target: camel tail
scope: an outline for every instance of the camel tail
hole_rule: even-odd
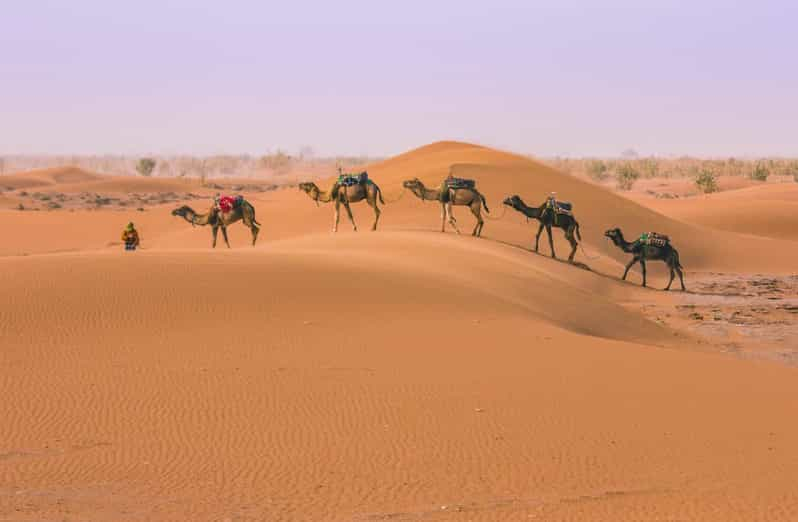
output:
[[[375,187],[377,188],[377,191],[380,203],[383,205],[385,205],[386,204],[383,198],[381,189],[375,183]]]
[[[247,204],[251,212],[252,223],[259,227],[263,226],[256,220],[255,214],[256,216],[255,210],[251,203],[247,202]]]
[[[480,198],[483,206],[486,212],[490,213],[490,211],[488,207],[486,202],[486,198],[480,192],[479,194]]]

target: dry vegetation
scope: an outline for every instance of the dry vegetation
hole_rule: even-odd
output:
[[[281,150],[262,155],[221,155],[201,157],[195,156],[163,156],[153,155],[131,156],[100,155],[94,156],[62,155],[31,156],[11,155],[0,157],[0,175],[45,168],[72,165],[88,171],[105,174],[162,177],[196,178],[204,184],[208,179],[232,177],[239,178],[275,178],[298,174],[306,175],[310,178],[333,175],[338,164],[345,169],[354,169],[380,158],[344,156],[328,157],[314,157],[311,147],[303,147],[295,156]]]
[[[764,182],[774,178],[798,181],[798,159],[785,158],[745,159],[732,158],[724,159],[702,159],[689,157],[673,158],[629,158],[617,159],[595,158],[555,158],[547,160],[551,165],[569,174],[587,177],[600,184],[612,179],[620,190],[630,190],[639,179],[664,178],[691,178],[698,191],[706,193],[718,191],[717,179],[721,177],[747,177],[754,181]]]

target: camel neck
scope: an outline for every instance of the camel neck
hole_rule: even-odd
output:
[[[185,217],[187,221],[194,225],[204,225],[208,224],[208,214],[199,214],[193,210],[190,209]]]
[[[423,186],[418,187],[418,191],[414,191],[418,197],[423,200],[439,200],[441,195],[441,190],[428,189]]]
[[[521,212],[529,217],[534,218],[538,218],[540,213],[539,208],[535,207],[531,207],[527,205],[522,201],[519,200],[517,210],[521,211]]]
[[[619,232],[616,237],[617,239],[616,243],[623,251],[627,252],[631,252],[633,249],[633,244],[626,241],[623,235]]]

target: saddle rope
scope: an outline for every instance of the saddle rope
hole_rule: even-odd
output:
[[[584,256],[589,260],[595,260],[600,258],[602,256],[598,255],[594,256],[593,257],[589,256],[587,252],[584,248],[582,244],[582,241],[579,241],[578,245]]]
[[[505,216],[508,209],[508,205],[502,205],[503,209],[503,211],[500,216],[494,217],[490,212],[486,212],[485,217],[489,219],[490,220],[501,220]]]
[[[383,199],[384,199],[386,205],[395,203],[401,200],[404,196],[408,189],[404,188],[403,188],[399,196],[395,199],[391,200],[387,198],[383,195]]]

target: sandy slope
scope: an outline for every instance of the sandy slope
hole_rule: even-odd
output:
[[[639,198],[640,202],[656,211],[684,222],[697,223],[706,227],[733,232],[795,241],[798,240],[798,184],[794,183],[771,184],[718,193],[695,198],[667,200],[647,198]]]
[[[25,189],[47,187],[59,185],[77,184],[82,183],[88,184],[103,179],[101,175],[89,172],[76,167],[59,167],[55,168],[43,169],[21,173],[11,174],[0,177],[0,186],[9,189]]]
[[[795,369],[705,353],[694,337],[646,320],[633,303],[673,298],[616,281],[619,260],[600,235],[609,222],[640,231],[652,227],[677,236],[685,265],[725,271],[733,254],[740,269],[786,271],[795,260],[795,242],[746,238],[784,253],[774,260],[747,253],[735,234],[697,229],[519,157],[463,144],[440,142],[368,169],[390,199],[398,198],[401,179],[415,175],[436,181],[454,164],[457,173],[477,177],[496,215],[502,213],[498,200],[511,191],[533,200],[551,188],[575,201],[591,259],[592,272],[526,252],[532,228],[514,213],[487,223],[485,240],[438,233],[438,208],[407,196],[385,208],[383,232],[330,235],[331,207],[317,208],[306,196],[290,189],[251,196],[264,228],[258,248],[247,248],[248,232],[238,224],[230,230],[234,250],[209,251],[210,232],[170,217],[168,205],[146,211],[2,212],[0,263],[0,397],[0,520],[530,520],[794,520],[798,515],[798,465]],[[115,244],[120,226],[133,217],[140,224],[146,249],[127,256]],[[367,228],[368,208],[355,208],[360,228]],[[464,229],[471,220],[459,209]]]

